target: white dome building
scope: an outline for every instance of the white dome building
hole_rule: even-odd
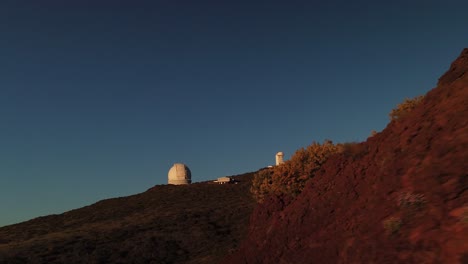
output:
[[[188,167],[184,164],[180,163],[175,163],[171,168],[168,173],[168,184],[179,185],[191,184],[191,172]]]

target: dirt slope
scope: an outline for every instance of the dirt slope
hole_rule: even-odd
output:
[[[331,158],[322,168],[321,172],[308,182],[304,191],[294,200],[286,198],[271,198],[255,209],[251,219],[249,234],[239,251],[227,258],[226,263],[416,263],[468,263],[468,67],[468,48],[460,56],[440,79],[437,87],[429,92],[421,104],[406,116],[389,124],[385,130],[343,154]]]
[[[239,184],[230,184],[222,185],[207,183],[199,183],[183,186],[174,186],[166,185],[156,186],[141,194],[101,201],[96,204],[62,214],[43,217],[22,223],[0,228],[0,263],[146,263],[216,263],[231,250],[235,249],[246,235],[249,217],[253,209],[254,203],[249,192],[252,176],[252,172],[234,177],[239,180]]]

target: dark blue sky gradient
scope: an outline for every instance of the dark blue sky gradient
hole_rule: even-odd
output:
[[[48,214],[59,213],[95,202],[101,199],[134,194],[167,181],[167,172],[174,162],[184,162],[191,168],[194,182],[255,170],[273,163],[276,151],[284,151],[287,158],[298,148],[327,138],[337,142],[365,140],[372,130],[380,131],[387,125],[389,111],[405,98],[423,94],[435,86],[437,79],[468,43],[468,3],[464,1],[326,1],[188,1],[37,1],[3,0],[0,6],[0,226]]]

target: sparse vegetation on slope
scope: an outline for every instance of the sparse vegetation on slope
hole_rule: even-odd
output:
[[[166,185],[156,186],[143,193],[127,197],[104,200],[92,205],[62,214],[42,217],[18,224],[0,228],[0,263],[123,263],[216,263],[225,255],[237,247],[247,232],[248,219],[255,204],[249,192],[253,172],[235,177],[239,183],[222,185],[207,183],[198,183],[180,186]]]
[[[269,195],[281,196],[282,195],[297,196],[303,189],[305,184],[320,168],[330,156],[343,150],[343,145],[336,145],[331,141],[327,140],[322,144],[320,144],[315,142],[305,148],[301,148],[294,153],[291,159],[280,165],[257,172],[254,176],[253,183],[251,189],[252,194],[257,201],[261,202]]]
[[[423,101],[424,96],[418,96],[416,97],[411,99],[407,98],[401,103],[397,105],[397,107],[392,110],[389,115],[391,121],[397,120],[402,117],[406,115],[410,112],[418,105]]]

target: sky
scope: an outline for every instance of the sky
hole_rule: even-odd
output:
[[[140,193],[154,186],[167,183],[167,172],[174,163],[183,162],[191,169],[194,183],[252,171],[274,164],[276,151],[284,151],[286,160],[299,148],[328,139],[335,142],[364,141],[373,130],[380,131],[389,123],[388,112],[406,98],[424,94],[436,86],[437,80],[468,43],[468,1],[341,1],[336,0],[324,1],[190,1],[186,0],[118,1],[1,0],[0,9],[0,227],[44,215],[61,213],[106,199]]]

